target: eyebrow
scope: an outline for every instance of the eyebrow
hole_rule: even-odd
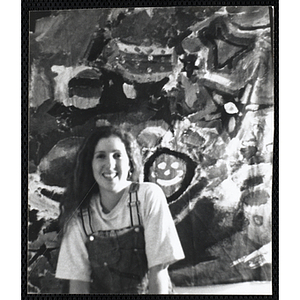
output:
[[[98,153],[106,153],[108,152],[107,151],[103,150],[99,150],[94,152],[95,154]],[[121,153],[123,151],[116,149],[111,151],[108,151],[109,152],[120,152]]]

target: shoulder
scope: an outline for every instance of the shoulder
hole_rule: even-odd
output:
[[[141,192],[142,193],[148,194],[150,195],[154,193],[155,194],[164,194],[160,186],[154,183],[150,182],[143,182],[139,184],[139,189]]]
[[[142,182],[144,183],[140,183],[139,194],[140,199],[144,206],[147,213],[151,213],[154,208],[154,210],[158,210],[163,206],[167,205],[166,197],[161,187],[154,183],[146,182]]]
[[[73,215],[68,221],[65,225],[63,236],[64,241],[65,240],[68,240],[73,243],[74,243],[75,240],[76,242],[80,240],[85,241],[86,237],[86,236],[83,230],[82,221],[82,216],[77,210]]]

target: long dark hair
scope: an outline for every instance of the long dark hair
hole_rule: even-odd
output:
[[[99,192],[99,188],[94,178],[92,170],[92,162],[95,148],[99,140],[113,136],[119,137],[124,144],[130,163],[130,169],[129,180],[134,181],[139,181],[142,168],[141,155],[140,150],[136,141],[130,133],[125,131],[118,127],[109,125],[110,126],[102,126],[95,129],[85,140],[78,151],[74,166],[74,172],[70,178],[69,183],[61,203],[60,225],[64,227],[73,214],[79,209],[88,207],[92,195]]]

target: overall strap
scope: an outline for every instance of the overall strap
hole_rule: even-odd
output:
[[[86,208],[80,208],[80,210],[79,214],[82,221],[84,231],[87,236],[88,236],[94,233],[94,231],[92,227],[91,216],[91,214],[90,207]]]
[[[129,190],[129,198],[128,205],[130,210],[131,226],[140,225],[142,225],[141,220],[141,218],[139,208],[140,202],[138,199],[138,195],[139,183],[137,182],[133,182],[130,187]],[[133,207],[135,206],[136,208],[135,210],[136,212],[134,215],[133,211]],[[138,220],[133,220],[136,219]]]

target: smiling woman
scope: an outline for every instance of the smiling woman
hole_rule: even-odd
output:
[[[92,162],[93,175],[99,187],[101,203],[103,207],[107,212],[111,211],[118,202],[125,188],[129,185],[129,181],[127,181],[130,169],[129,159],[124,144],[120,138],[115,136],[99,140],[96,146]]]
[[[69,280],[69,292],[73,294],[94,293],[144,293],[165,294],[170,291],[170,279],[168,273],[168,266],[184,257],[175,226],[163,192],[159,186],[153,183],[139,183],[140,165],[140,154],[136,142],[130,134],[116,127],[110,126],[103,126],[94,131],[85,141],[79,150],[75,166],[75,171],[62,206],[61,221],[64,228],[64,233],[57,266],[56,277]]]

